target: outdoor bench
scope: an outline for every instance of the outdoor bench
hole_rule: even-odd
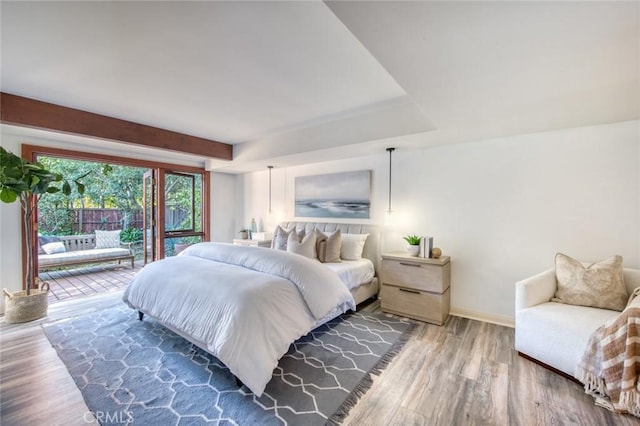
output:
[[[114,261],[120,263],[123,259],[131,262],[131,267],[134,268],[134,256],[132,248],[132,243],[120,243],[121,247],[103,248],[95,248],[96,244],[96,239],[95,234],[86,234],[84,235],[62,236],[56,237],[64,244],[65,250],[64,252],[50,254],[42,253],[38,254],[38,269],[43,270],[66,266]]]

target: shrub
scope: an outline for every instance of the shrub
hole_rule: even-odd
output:
[[[121,242],[137,242],[143,240],[143,230],[140,228],[129,227],[129,228],[123,230],[120,235]]]

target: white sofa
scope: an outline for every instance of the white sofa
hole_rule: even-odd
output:
[[[608,320],[617,316],[621,312],[604,309],[578,306],[551,302],[557,286],[554,268],[516,283],[515,312],[515,348],[519,353],[542,363],[569,376],[574,377],[575,369],[582,356],[590,336],[597,328]],[[640,270],[624,268],[624,278],[627,291],[630,295],[636,287],[640,287]]]

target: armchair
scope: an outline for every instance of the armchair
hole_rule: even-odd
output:
[[[557,286],[554,268],[516,283],[515,309],[516,313],[515,324],[515,347],[520,355],[538,362],[555,371],[573,378],[575,369],[583,354],[590,336],[600,325],[617,316],[620,312],[612,310],[564,304],[551,301]],[[624,279],[628,294],[631,294],[636,287],[640,287],[640,270],[624,268]]]

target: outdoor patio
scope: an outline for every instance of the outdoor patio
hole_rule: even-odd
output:
[[[142,261],[136,261],[133,270],[130,266],[122,264],[105,264],[65,270],[41,272],[39,276],[41,280],[48,281],[50,285],[49,302],[51,304],[59,301],[107,292],[124,288],[142,267]]]

